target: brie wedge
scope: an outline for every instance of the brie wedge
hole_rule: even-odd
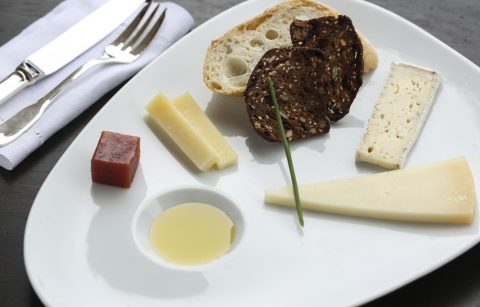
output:
[[[441,78],[438,73],[411,65],[392,63],[390,73],[380,96],[376,102],[373,113],[369,121],[368,126],[356,154],[356,160],[373,164],[390,169],[397,169],[402,167],[410,150],[415,142],[432,105],[437,91],[441,83]]]

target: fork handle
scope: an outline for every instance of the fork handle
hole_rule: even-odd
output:
[[[110,59],[101,57],[103,58],[93,59],[78,68],[74,71],[47,94],[35,103],[26,107],[18,112],[6,121],[0,125],[0,147],[8,144],[15,140],[35,124],[40,119],[44,112],[61,92],[66,87],[72,82],[79,78],[92,68],[101,64],[107,63]]]
[[[39,103],[43,101],[44,108],[45,110],[64,88],[74,81],[78,79],[88,71],[94,67],[98,65],[106,63],[109,58],[101,58],[93,59],[87,62],[75,70],[48,93],[44,97],[40,99],[37,103]]]

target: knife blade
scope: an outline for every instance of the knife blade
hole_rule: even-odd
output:
[[[8,76],[0,82],[0,105],[10,97],[25,87],[34,83],[40,79],[55,72],[73,60],[108,35],[132,14],[145,0],[110,0],[74,25],[50,42],[29,56]]]

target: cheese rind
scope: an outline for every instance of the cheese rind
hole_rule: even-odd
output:
[[[201,134],[201,132],[192,125],[170,101],[166,96],[160,93],[149,103],[145,107],[149,114],[155,121],[169,136],[191,160],[200,170],[204,171],[209,169],[218,161],[218,155],[214,149]]]
[[[462,157],[421,166],[347,179],[299,186],[299,191],[302,208],[330,213],[382,219],[424,222],[470,224],[474,218],[475,196],[474,184],[471,171],[466,160]],[[287,188],[265,190],[265,202],[278,205],[296,207],[292,190],[289,186]]]
[[[441,83],[441,76],[436,72],[411,65],[399,63],[392,63],[388,77],[381,94],[376,102],[373,112],[356,154],[356,160],[373,164],[390,169],[397,169],[402,167],[410,150],[415,142],[432,105],[437,91]]]
[[[170,100],[172,103],[183,116],[189,121],[191,125],[195,127],[202,137],[206,139],[206,140],[217,154],[217,159],[215,164],[220,170],[236,163],[238,158],[237,155],[224,137],[200,108],[189,93],[186,93]]]

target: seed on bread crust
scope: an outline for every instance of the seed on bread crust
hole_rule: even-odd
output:
[[[267,77],[270,76],[273,81],[283,123],[285,128],[287,139],[291,141],[329,132],[330,126],[327,116],[326,98],[319,86],[323,82],[330,82],[330,75],[324,74],[327,62],[324,53],[316,48],[297,47],[273,48],[266,52],[253,71],[249,79],[245,93],[248,114],[254,128],[267,141],[279,142],[278,126],[273,105],[267,84]]]
[[[320,87],[331,97],[327,102],[328,114],[328,118],[333,121],[337,121],[345,116],[349,111],[351,105],[358,91],[362,84],[362,74],[364,69],[363,56],[363,49],[361,41],[356,32],[351,20],[346,16],[340,15],[337,17],[323,17],[306,21],[296,20],[290,25],[290,31],[292,42],[295,46],[299,46],[315,48],[322,50],[326,56],[330,67],[329,71],[335,85]]]

